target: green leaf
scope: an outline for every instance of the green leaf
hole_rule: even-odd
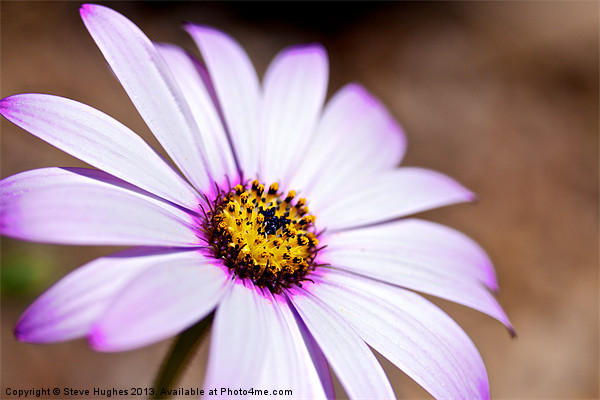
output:
[[[185,331],[178,336],[171,347],[155,379],[153,399],[166,399],[170,397],[166,392],[172,389],[177,379],[189,361],[191,357],[210,329],[214,313],[214,311],[198,323]]]

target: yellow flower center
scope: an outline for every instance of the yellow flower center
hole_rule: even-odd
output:
[[[278,183],[273,183],[266,191],[264,185],[255,180],[249,189],[242,185],[238,185],[232,190],[219,196],[214,204],[214,208],[206,215],[206,232],[213,255],[217,258],[223,259],[226,265],[240,278],[250,278],[256,285],[267,288],[273,292],[277,292],[294,284],[300,285],[306,273],[313,268],[318,242],[314,229],[315,216],[310,215],[305,198],[300,198],[292,205],[296,193],[291,190],[285,198],[278,190]]]

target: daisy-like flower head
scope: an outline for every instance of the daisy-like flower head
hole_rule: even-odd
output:
[[[0,112],[7,119],[40,138],[97,168],[46,168],[19,173],[1,181],[1,234],[37,242],[84,245],[130,245],[134,248],[91,261],[60,280],[27,309],[15,328],[18,340],[42,343],[86,337],[94,350],[119,351],[143,346],[179,334],[215,310],[205,387],[291,389],[296,398],[334,397],[329,364],[351,398],[394,398],[392,388],[369,346],[398,366],[436,398],[486,398],[490,396],[484,364],[470,339],[451,318],[416,292],[422,292],[474,308],[513,328],[489,290],[498,289],[493,268],[484,251],[473,240],[449,228],[408,216],[413,213],[473,199],[472,193],[450,178],[430,170],[408,167],[397,168],[406,147],[403,132],[382,104],[358,84],[346,85],[324,105],[328,74],[327,54],[319,44],[285,48],[271,63],[261,84],[247,55],[235,40],[212,28],[187,23],[186,28],[202,52],[203,63],[176,46],[152,43],[132,22],[109,8],[85,4],[81,9],[82,20],[144,120],[174,162],[177,170],[128,128],[98,110],[69,99],[43,94],[13,95],[0,101]]]

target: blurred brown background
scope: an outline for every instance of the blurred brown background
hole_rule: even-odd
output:
[[[499,323],[470,309],[438,301],[464,327],[480,350],[488,369],[493,397],[502,399],[599,398],[598,273],[598,28],[599,2],[546,2],[352,3],[257,4],[217,3],[106,3],[135,21],[155,41],[174,42],[196,52],[179,23],[185,20],[212,25],[228,32],[242,43],[262,75],[271,58],[286,45],[315,41],[325,43],[331,59],[330,95],[348,81],[359,81],[383,101],[406,129],[409,145],[404,164],[432,168],[451,175],[479,194],[480,201],[474,205],[461,205],[425,213],[423,217],[453,226],[472,236],[487,249],[495,263],[501,287],[500,300],[520,336],[513,341]],[[21,312],[32,300],[67,271],[115,249],[40,245],[2,238],[1,398],[6,388],[71,387],[83,389],[149,387],[169,342],[126,353],[106,354],[91,352],[83,340],[43,346],[16,342],[11,332]],[[1,2],[1,97],[24,92],[45,92],[76,99],[106,112],[135,130],[156,147],[156,143],[113,76],[79,18],[77,2]],[[24,170],[52,166],[83,166],[79,161],[55,149],[2,119],[1,177],[5,177]],[[427,398],[427,394],[387,361],[383,362],[399,398]],[[179,386],[201,386],[207,347],[205,342]]]

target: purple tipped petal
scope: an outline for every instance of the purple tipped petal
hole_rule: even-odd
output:
[[[206,154],[212,177],[227,176],[233,180],[238,174],[232,150],[218,112],[209,93],[206,88],[198,71],[195,60],[182,49],[174,45],[162,44],[156,44],[157,49],[171,69],[178,83],[195,119],[206,148]]]
[[[407,290],[333,270],[324,272],[319,278],[316,273],[311,277],[316,283],[307,282],[304,289],[317,297],[348,322],[361,337],[372,347],[402,370],[436,398],[446,398],[489,399],[489,386],[484,365],[473,343],[457,324],[441,310],[420,296]]]
[[[137,26],[120,14],[103,6],[86,4],[81,7],[81,15],[85,25],[145,122],[186,177],[200,190],[210,189],[211,184],[207,162],[206,150],[192,114],[177,82],[169,68],[152,43]]]
[[[212,264],[212,260],[207,259],[198,252],[183,252],[176,260],[150,268],[138,275],[134,281],[122,288],[104,314],[92,327],[88,340],[93,348],[100,351],[122,351],[141,347],[168,338],[181,332],[200,320],[214,309],[226,290],[229,275],[223,267]]]
[[[0,113],[12,122],[52,145],[76,157],[89,164],[148,191],[185,207],[192,208],[197,206],[199,196],[168,163],[137,135],[119,122],[93,108],[75,101],[55,96],[39,94],[24,94],[13,96],[0,100]]]
[[[319,226],[326,227],[331,231],[351,228],[390,220],[430,209],[461,202],[471,201],[475,198],[473,194],[451,178],[435,171],[412,167],[404,167],[355,180],[349,189],[341,190],[329,199],[328,204],[311,204],[311,208],[316,210]]]
[[[219,104],[223,113],[240,166],[246,178],[253,178],[258,174],[259,134],[257,130],[257,120],[260,91],[259,81],[253,66],[247,54],[237,42],[227,35],[215,29],[198,25],[188,24],[185,28],[192,37],[201,51],[219,100]]]
[[[302,164],[298,168],[289,186],[303,193],[315,204],[325,201],[334,193],[347,186],[347,182],[354,179],[358,176],[388,169],[398,165],[406,148],[406,140],[402,129],[382,104],[360,85],[350,83],[337,92],[327,104]]]
[[[508,318],[495,298],[481,283],[445,272],[427,270],[426,266],[395,259],[390,255],[381,255],[374,251],[367,251],[360,253],[350,251],[344,254],[339,253],[325,259],[334,267],[371,278],[376,279],[438,297],[475,309],[496,319],[502,323],[512,332],[512,326]]]
[[[264,356],[264,350],[268,345],[268,331],[266,325],[262,292],[251,283],[244,284],[244,282],[239,281],[232,285],[227,293],[223,298],[217,309],[212,329],[210,355],[204,385],[205,389],[227,387],[235,382],[236,387],[247,388],[253,387],[261,373],[261,367]]]
[[[192,216],[169,204],[101,171],[76,168],[48,168],[28,171],[0,180],[0,234],[20,239],[50,243],[100,245],[133,245],[192,246],[200,244],[196,235]]]
[[[264,95],[261,107],[260,131],[263,135],[263,156],[261,160],[261,177],[267,184],[278,182],[285,186],[298,166],[310,141],[325,98],[328,80],[328,62],[327,55],[323,47],[316,45],[292,47],[284,50],[273,60],[264,77]]]
[[[343,319],[313,296],[301,289],[290,289],[291,294],[290,299],[320,346],[350,398],[394,398],[394,392],[381,366],[367,345]]]
[[[384,259],[393,259],[411,266],[416,270],[426,270],[444,275],[451,275],[481,282],[493,290],[497,290],[498,286],[495,273],[491,262],[485,251],[474,241],[462,233],[453,229],[433,222],[417,219],[404,219],[370,227],[345,231],[323,237],[327,245],[327,251],[322,253],[325,257],[341,255],[360,254],[367,252],[371,255],[377,255]]]
[[[320,256],[320,262],[328,263],[337,268],[446,299],[480,311],[500,321],[512,332],[513,328],[504,311],[490,292],[485,288],[484,284],[496,286],[495,277],[491,263],[481,248],[469,238],[449,228],[429,222],[411,219],[392,222],[372,227],[341,232],[324,237],[323,244],[328,245]]]
[[[143,271],[157,264],[168,264],[180,257],[182,250],[176,250],[152,248],[135,248],[97,259],[75,270],[60,280],[35,301],[25,312],[20,319],[15,330],[16,337],[22,341],[44,343],[73,339],[87,335],[92,324],[102,315],[113,300],[114,295]]]

